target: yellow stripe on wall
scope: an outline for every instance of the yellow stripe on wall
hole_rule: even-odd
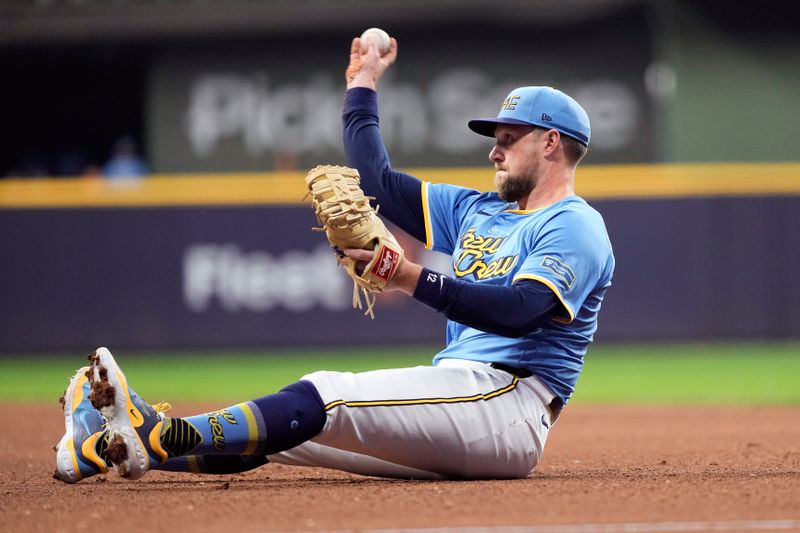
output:
[[[94,178],[58,179],[0,179],[0,209],[70,208],[89,207],[225,206],[238,205],[294,205],[302,203],[306,191],[303,172],[270,172],[193,175],[157,175],[123,183]],[[800,163],[707,163],[703,164],[604,165],[579,167],[576,177],[576,192],[587,199],[664,198],[800,195]],[[487,166],[470,168],[434,168],[406,169],[412,174],[425,181],[454,184],[481,190],[493,190],[493,169]]]
[[[306,190],[303,173],[275,172],[277,173],[186,175],[156,175],[136,180],[113,181],[93,178],[31,180],[12,179],[0,180],[0,208],[144,207],[149,206],[168,206],[298,204],[303,200]]]
[[[791,196],[800,194],[800,163],[708,163],[700,164],[624,165],[587,167],[579,170],[576,175],[576,192],[587,198],[602,199],[625,198],[670,198],[744,196]]]

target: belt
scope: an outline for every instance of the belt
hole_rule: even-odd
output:
[[[506,372],[522,379],[533,376],[533,372],[527,369],[514,367],[498,363],[491,363],[489,366]],[[561,412],[564,405],[562,400],[556,395],[548,406],[547,406],[551,414],[551,423],[555,423]]]
[[[533,376],[533,372],[527,369],[513,367],[506,365],[498,363],[491,363],[489,366],[493,368],[501,370],[523,379]]]

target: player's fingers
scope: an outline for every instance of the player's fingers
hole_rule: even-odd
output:
[[[367,262],[371,261],[374,255],[374,251],[370,250],[358,249],[346,249],[342,251],[349,257],[357,261],[362,262]]]
[[[366,55],[366,59],[371,62],[379,60],[381,57],[378,45],[374,40],[367,40],[363,43],[366,45],[366,51],[363,53]]]
[[[391,37],[390,40],[390,46],[389,51],[381,58],[389,64],[392,64],[395,60],[397,56],[398,48],[398,44],[395,38]]]
[[[374,252],[370,250],[358,249],[345,249],[343,251],[347,256],[356,261],[355,268],[356,272],[359,276],[362,275],[367,265],[374,258]]]
[[[359,37],[353,39],[351,44],[350,57],[348,66],[345,72],[345,80],[349,83],[353,80],[362,68],[361,57],[361,41]]]
[[[361,42],[360,37],[355,37],[351,43],[350,58],[351,63],[358,60],[360,58]]]

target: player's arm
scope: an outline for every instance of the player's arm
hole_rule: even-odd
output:
[[[402,291],[457,322],[484,331],[508,337],[521,337],[540,327],[551,319],[559,304],[558,300],[550,288],[535,280],[521,280],[510,286],[500,286],[467,282],[445,276],[404,259],[386,289]],[[372,259],[373,252],[368,250],[346,250],[347,255],[364,264]]]
[[[379,130],[376,86],[378,79],[397,56],[397,42],[392,38],[390,50],[382,57],[373,43],[365,51],[361,51],[361,39],[357,38],[352,42],[350,61],[346,74],[348,90],[346,94],[343,112],[344,131],[343,136],[346,157],[349,166],[358,169],[365,194],[375,197],[382,215],[418,240],[425,242],[425,233],[422,200],[422,182],[415,177],[393,170]]]
[[[510,286],[501,286],[473,283],[451,278],[423,268],[412,295],[417,300],[442,313],[449,319],[479,330],[508,337],[521,337],[540,327],[550,319],[558,305],[558,301],[552,291],[542,283],[532,280],[522,280]]]

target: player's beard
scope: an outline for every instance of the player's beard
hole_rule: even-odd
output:
[[[505,170],[496,170],[495,183],[499,197],[506,202],[516,202],[528,195],[534,189],[534,181],[530,176],[524,175],[513,175]]]

